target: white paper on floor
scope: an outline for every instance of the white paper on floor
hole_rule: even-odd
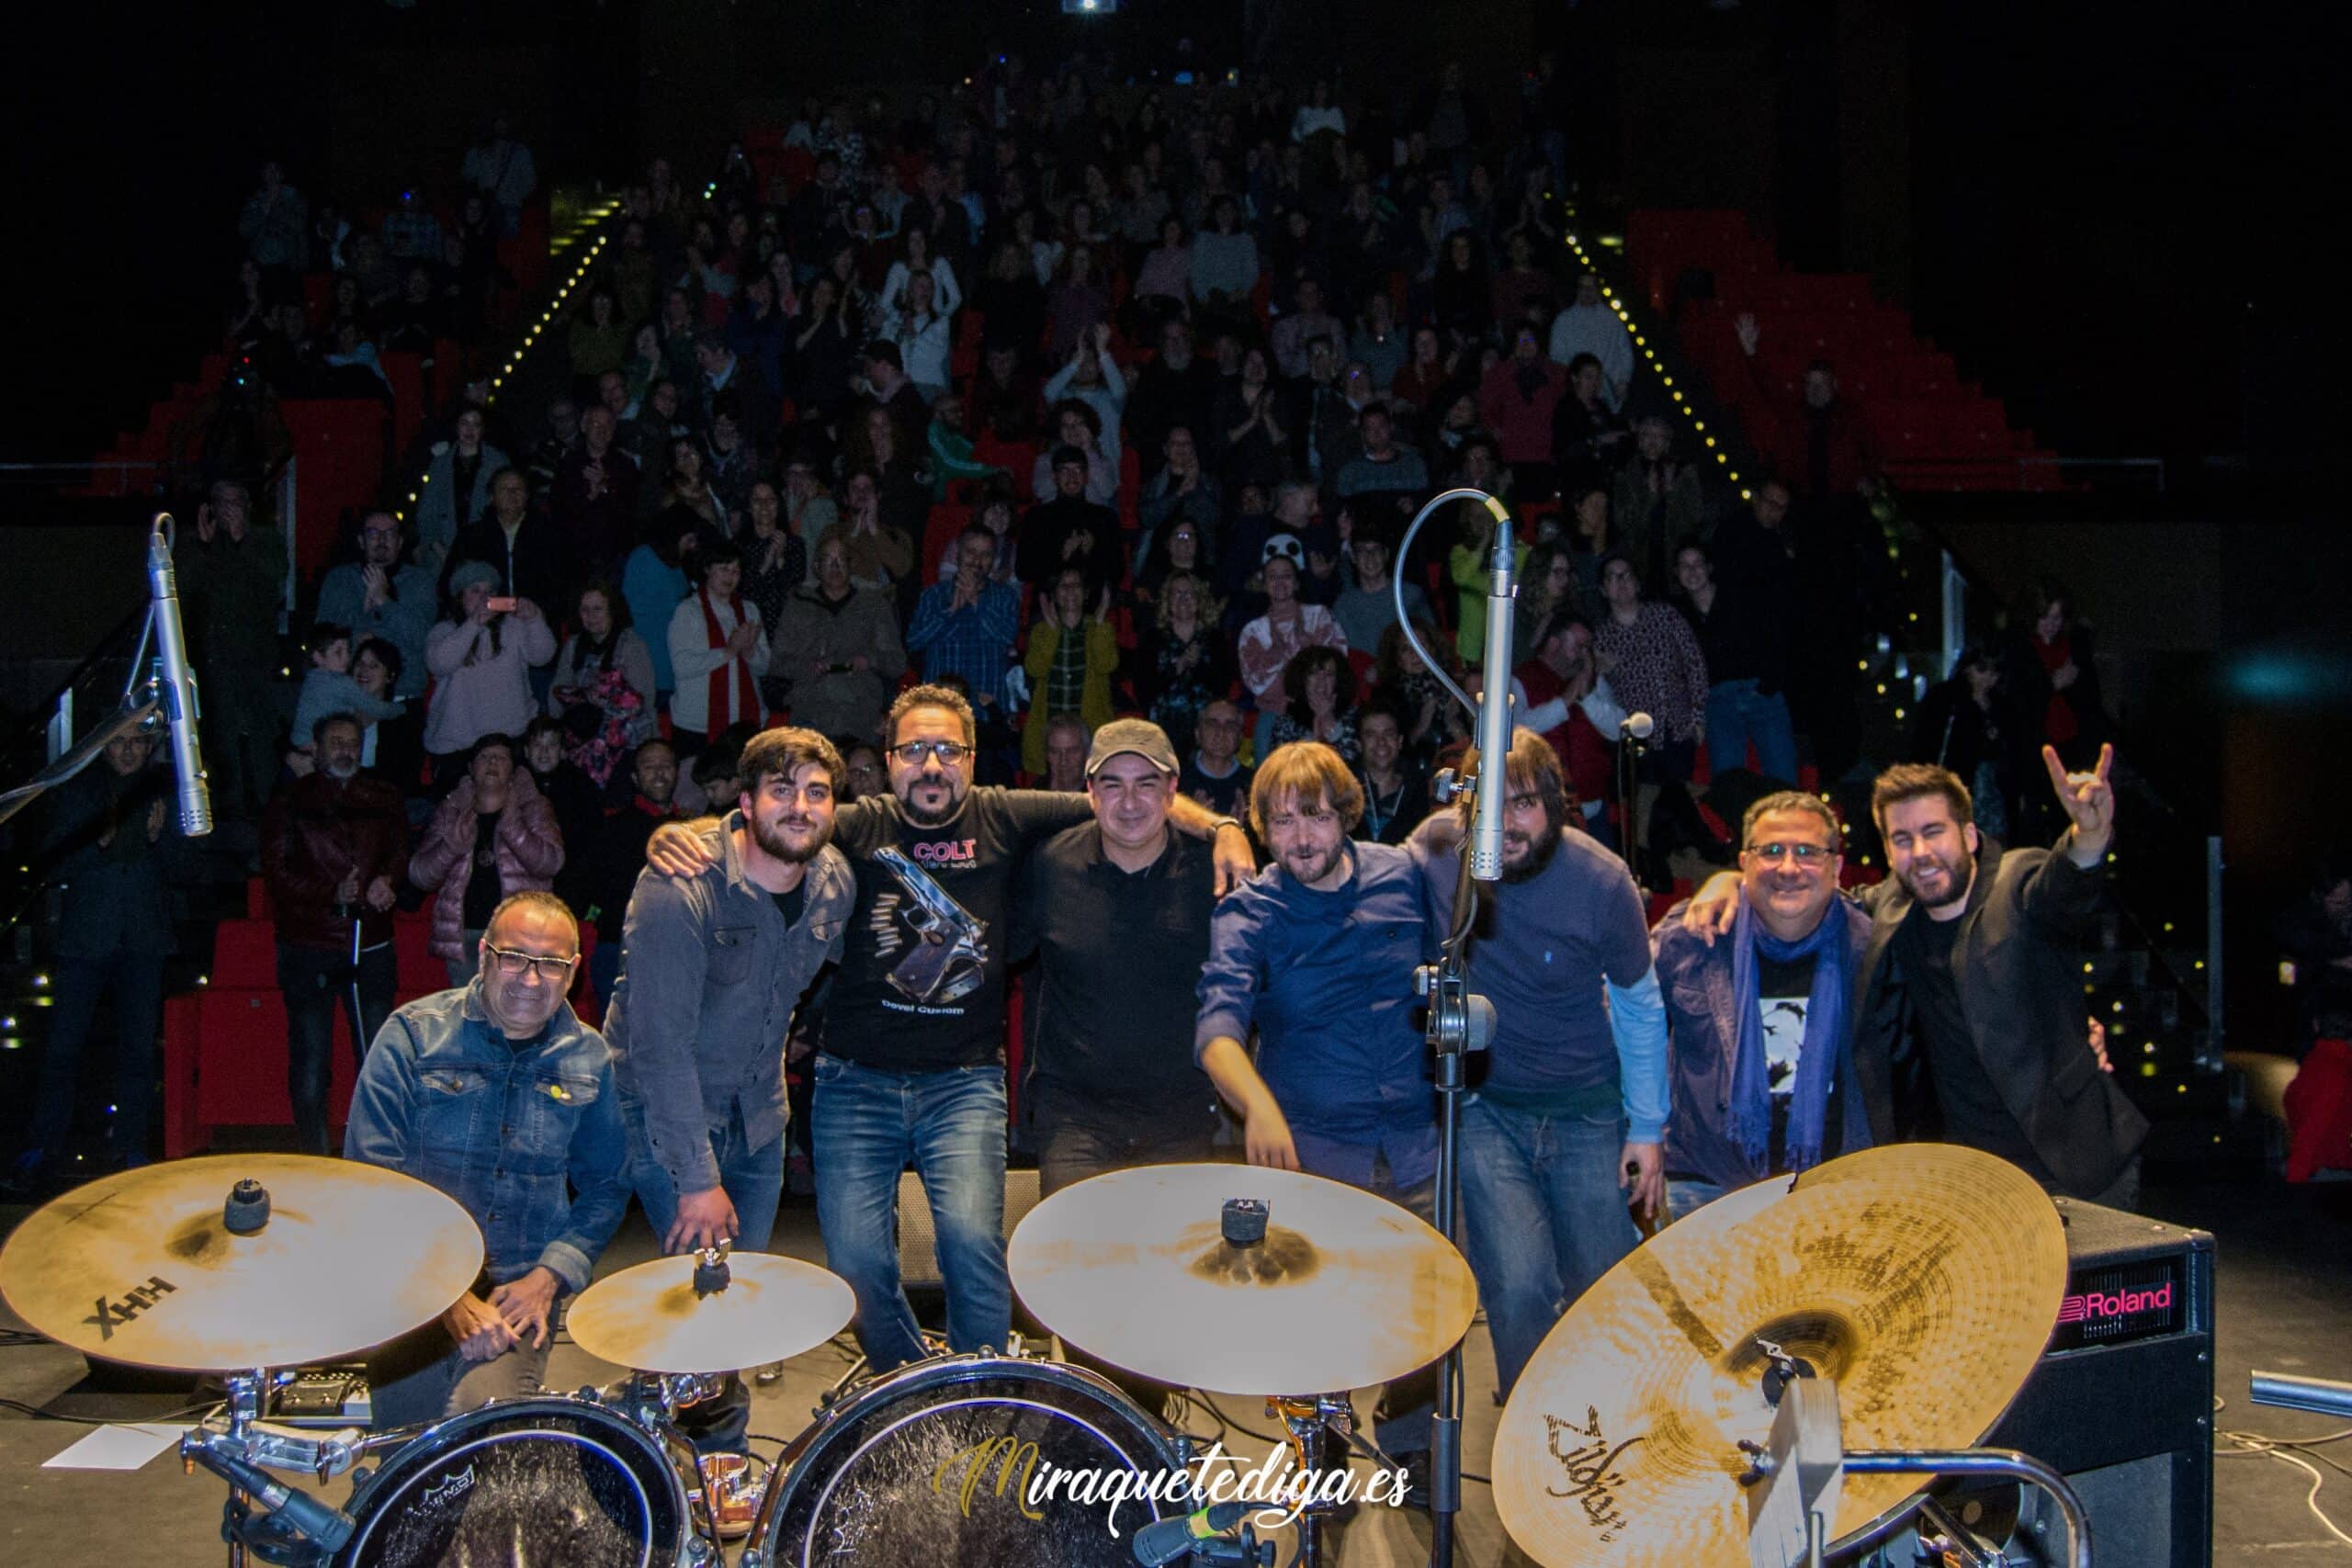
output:
[[[43,1469],[137,1471],[175,1443],[190,1428],[186,1425],[164,1424],[130,1425],[103,1425],[45,1462]]]

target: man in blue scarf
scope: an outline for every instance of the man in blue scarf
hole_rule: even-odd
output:
[[[1786,791],[1755,802],[1743,818],[1740,908],[1731,941],[1710,945],[1670,913],[1653,936],[1657,975],[1667,1004],[1672,1082],[1664,1155],[1669,1211],[1678,1219],[1724,1191],[1772,1176],[1790,1174],[1871,1144],[1869,1122],[1854,1077],[1849,1001],[1871,926],[1868,916],[1838,896],[1841,828],[1819,797]]]

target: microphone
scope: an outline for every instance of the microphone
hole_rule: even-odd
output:
[[[1188,1516],[1159,1520],[1139,1529],[1133,1538],[1132,1550],[1136,1561],[1148,1568],[1158,1568],[1193,1551],[1197,1542],[1226,1535],[1240,1523],[1250,1505],[1238,1500],[1212,1504]]]
[[[330,1553],[346,1544],[356,1528],[356,1519],[318,1496],[288,1487],[254,1464],[205,1442],[191,1441],[182,1444],[185,1457],[207,1468],[248,1495],[258,1511],[275,1516],[296,1534]]]
[[[1514,628],[1514,547],[1510,514],[1502,502],[1489,495],[1485,503],[1496,521],[1490,557],[1482,687],[1476,738],[1480,759],[1468,852],[1471,876],[1478,881],[1498,882],[1503,874],[1505,796],[1508,788],[1506,761],[1511,739],[1510,674]]]
[[[213,826],[208,783],[200,752],[197,683],[190,667],[176,592],[175,574],[166,529],[172,521],[168,513],[158,513],[151,536],[148,557],[153,617],[161,668],[157,699],[168,719],[176,778],[181,831],[190,837],[209,834]]]
[[[1635,712],[1627,716],[1620,724],[1621,736],[1640,741],[1647,741],[1654,733],[1655,722],[1651,716],[1643,712]]]

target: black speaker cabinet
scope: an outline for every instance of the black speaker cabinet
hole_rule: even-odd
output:
[[[2088,1510],[2098,1562],[2143,1568],[2211,1568],[2212,1531],[2213,1241],[2211,1235],[2085,1202],[2057,1199],[2069,1243],[2069,1283],[2048,1351],[1985,1445],[2021,1450],[2064,1472]],[[2064,1530],[2055,1510],[2037,1490],[2008,1485],[1937,1488],[1948,1510],[1987,1545],[2000,1546],[2011,1562],[2054,1565],[2062,1559]],[[1860,1562],[1912,1568],[1915,1544],[1905,1534]],[[1969,1369],[1954,1365],[1948,1374],[1964,1378]]]

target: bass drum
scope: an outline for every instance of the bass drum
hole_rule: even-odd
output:
[[[1017,1563],[1044,1568],[1114,1568],[1131,1563],[1134,1531],[1156,1519],[1187,1513],[1184,1497],[1128,1500],[1117,1508],[1114,1539],[1110,1505],[1058,1497],[1025,1502],[1029,1477],[1067,1470],[1156,1481],[1183,1467],[1171,1434],[1101,1377],[1062,1362],[967,1354],[915,1363],[874,1380],[831,1409],[789,1450],[764,1506],[751,1561],[769,1568],[883,1564],[924,1568]]]
[[[577,1398],[500,1400],[424,1428],[356,1491],[348,1508],[357,1522],[355,1534],[334,1562],[343,1568],[456,1568],[459,1565],[561,1565],[566,1568],[665,1568],[698,1558],[684,1486],[662,1442],[614,1410]]]

